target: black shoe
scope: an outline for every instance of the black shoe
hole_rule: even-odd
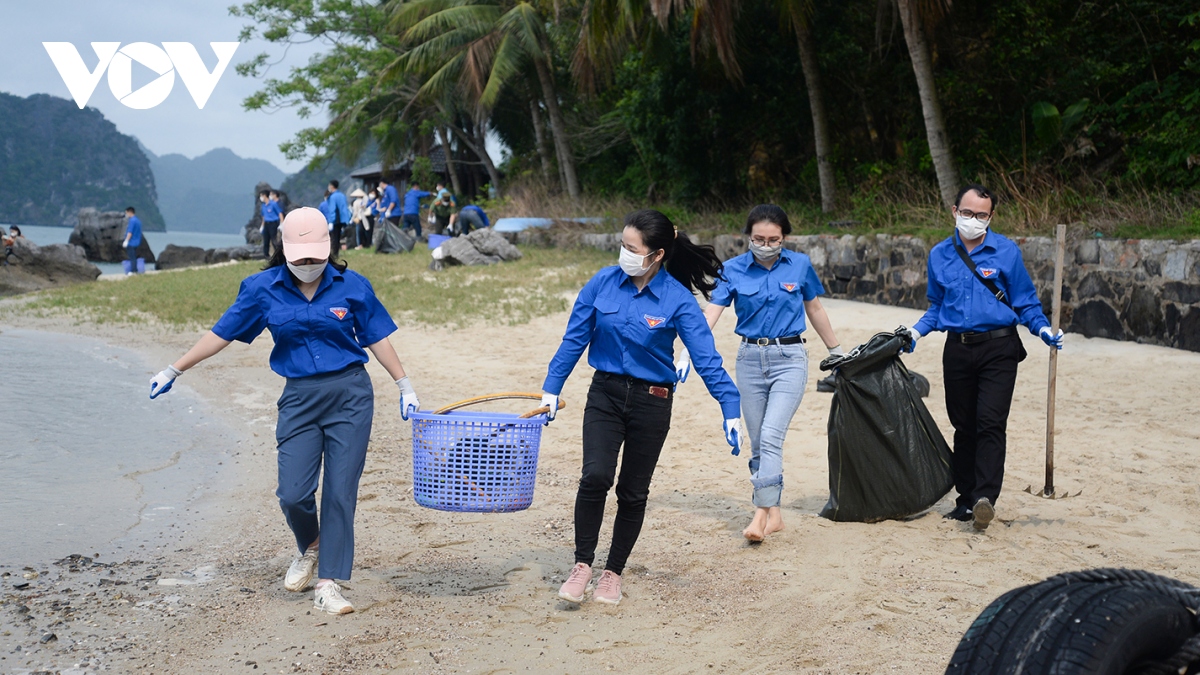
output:
[[[962,522],[973,521],[973,513],[972,509],[964,505],[957,505],[955,509],[943,516],[946,519],[951,519]]]
[[[972,525],[975,529],[981,531],[986,530],[990,523],[993,519],[995,514],[994,508],[990,501],[986,498],[980,498],[976,503],[973,509]]]

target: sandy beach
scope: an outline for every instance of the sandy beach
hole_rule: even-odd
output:
[[[146,559],[28,561],[37,576],[22,590],[22,567],[5,567],[0,594],[0,672],[292,673],[490,673],[693,672],[941,673],[960,637],[979,611],[1004,591],[1071,569],[1119,566],[1145,569],[1200,583],[1200,540],[1193,517],[1200,509],[1200,435],[1195,420],[1200,353],[1069,335],[1058,365],[1057,485],[1080,496],[1051,502],[1021,491],[1042,486],[1048,349],[1022,330],[1030,357],[1022,364],[1009,426],[1007,473],[995,523],[984,533],[942,518],[954,495],[920,518],[871,524],[838,524],[816,516],[827,498],[826,427],[830,396],[814,390],[825,349],[811,339],[809,386],[785,445],[784,531],[753,547],[739,535],[752,511],[745,457],[731,457],[721,435],[719,409],[697,377],[678,388],[671,431],[652,486],[645,526],[624,578],[625,599],[619,607],[561,602],[555,592],[573,562],[572,509],[579,468],[582,404],[592,370],[582,361],[562,392],[568,406],[544,432],[534,506],[513,514],[454,514],[422,509],[411,498],[411,427],[399,419],[395,386],[377,363],[368,365],[376,390],[376,420],[360,494],[355,572],[345,591],[359,611],[339,618],[311,612],[311,593],[284,592],[281,579],[295,549],[275,499],[274,406],[284,382],[268,369],[269,333],[250,346],[238,344],[183,376],[176,386],[202,397],[241,438],[224,500],[202,524]],[[403,327],[392,337],[426,408],[503,389],[537,392],[568,316],[560,312],[519,326],[481,326],[459,331]],[[137,350],[152,364],[167,364],[191,345],[199,333],[30,319],[20,328],[84,334]],[[826,300],[831,319],[845,346],[917,319],[919,311]],[[949,437],[941,380],[942,334],[925,337],[905,362],[931,380],[930,411]],[[717,344],[732,372],[737,341],[729,318],[717,328]],[[603,562],[611,532],[610,512],[597,556]],[[492,409],[524,411],[520,403]]]

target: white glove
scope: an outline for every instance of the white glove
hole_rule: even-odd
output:
[[[1063,332],[1060,328],[1056,335],[1055,335],[1050,327],[1044,327],[1040,330],[1039,335],[1045,344],[1055,347],[1060,351],[1063,347]]]
[[[681,350],[679,358],[675,363],[675,368],[678,382],[681,383],[685,382],[691,370],[690,357],[688,349],[684,346]]]
[[[334,227],[332,223],[328,223],[327,226],[327,230],[330,232],[332,232]]]
[[[740,452],[739,442],[740,430],[740,418],[724,419],[723,427],[727,443],[732,447],[732,455],[737,456]]]
[[[127,248],[128,246],[128,242],[127,240],[122,242],[122,248]]]
[[[174,380],[183,373],[172,365],[168,365],[167,367],[150,380],[150,391],[149,398],[153,399],[160,395],[168,392],[172,388]]]
[[[408,415],[412,412],[419,411],[420,402],[408,377],[406,376],[396,381],[401,393],[400,408],[400,412],[402,420],[408,421]]]
[[[907,332],[911,339],[911,343],[904,351],[907,353],[912,353],[915,349],[917,341],[922,337],[922,334],[914,328],[901,326],[901,329]]]
[[[839,344],[829,349],[829,356],[844,356],[844,352]]]
[[[261,234],[263,234],[265,230],[265,226],[264,225],[260,225],[260,227],[258,231]]]
[[[554,420],[558,409],[559,400],[558,396],[547,392],[543,392],[541,403],[541,407],[548,407],[549,411],[547,413],[547,422]]]

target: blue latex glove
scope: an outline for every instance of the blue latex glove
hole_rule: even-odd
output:
[[[149,398],[154,399],[160,395],[166,393],[171,390],[174,380],[183,373],[170,364],[168,367],[156,375],[150,382],[150,389]]]
[[[401,419],[407,421],[410,413],[418,411],[420,403],[413,387],[408,377],[406,376],[396,381],[401,393],[400,408]]]
[[[737,456],[740,452],[739,440],[740,434],[740,418],[724,419],[723,427],[726,440],[732,448],[732,455]]]
[[[917,342],[922,336],[920,332],[913,328],[901,326],[901,329],[907,332],[912,341],[902,350],[906,353],[914,353]]]
[[[675,367],[678,383],[684,383],[691,371],[690,356],[689,352],[685,346],[680,353],[679,359],[675,362]]]
[[[555,419],[556,414],[559,407],[559,396],[547,392],[543,392],[541,402],[541,406],[550,408],[546,414],[547,418],[546,424]]]
[[[1060,350],[1063,348],[1063,332],[1061,329],[1054,335],[1050,327],[1044,327],[1039,331],[1039,336],[1046,345],[1054,347]]]

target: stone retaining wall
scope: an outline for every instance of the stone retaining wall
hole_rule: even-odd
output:
[[[1200,241],[1086,239],[1069,243],[1065,258],[1062,325],[1067,332],[1200,351]],[[917,237],[878,234],[871,236],[804,235],[788,237],[787,248],[808,254],[830,297],[924,309],[926,305],[926,269],[928,252],[933,243]],[[1036,285],[1046,313],[1050,317],[1055,245],[1049,237],[1014,238]],[[540,229],[518,233],[516,242],[531,245],[579,245],[617,252],[620,240],[620,233],[568,235]],[[745,252],[749,246],[745,235],[720,235],[700,242],[713,245],[723,260]]]

